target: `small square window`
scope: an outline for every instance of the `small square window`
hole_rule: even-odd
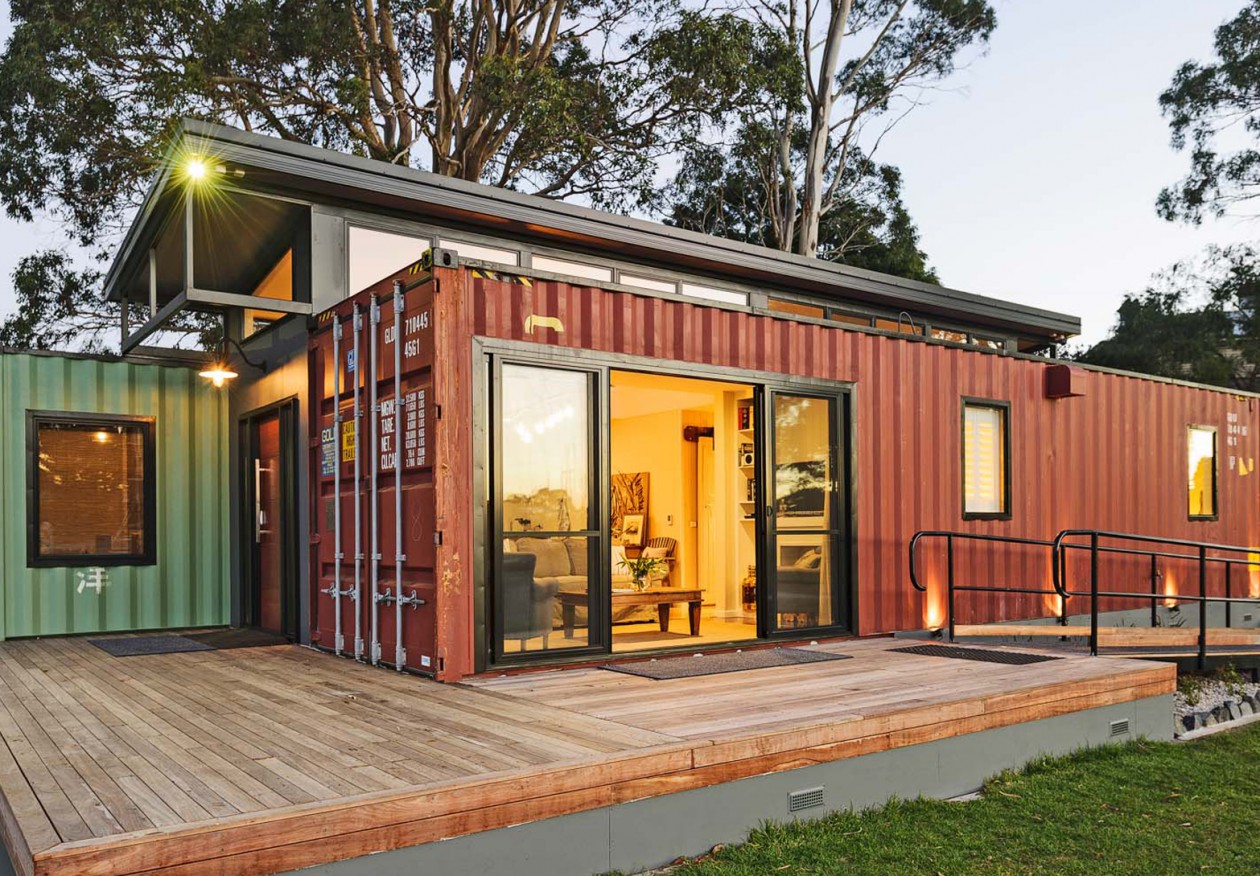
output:
[[[963,405],[962,439],[963,515],[965,519],[1003,519],[1010,517],[1010,466],[1009,405],[1004,402],[966,399]]]
[[[42,412],[28,412],[28,566],[152,565],[155,561],[155,461],[152,418]]]
[[[1218,515],[1217,477],[1216,454],[1217,430],[1213,427],[1192,425],[1188,427],[1188,514],[1191,519],[1215,519]]]

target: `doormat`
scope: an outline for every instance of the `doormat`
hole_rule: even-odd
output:
[[[90,644],[116,657],[123,657],[205,651],[214,650],[213,646],[179,635],[155,635],[89,640]]]
[[[603,665],[601,669],[657,680],[677,679],[783,666],[849,659],[850,655],[838,654],[794,648],[777,648],[737,652],[725,652],[703,655],[669,657],[631,663]]]
[[[255,629],[241,629],[224,629],[185,634],[185,638],[217,650],[264,647],[290,644],[289,640],[277,634]]]
[[[911,647],[890,649],[890,651],[925,656],[970,660],[1011,665],[1024,665],[1062,659],[1058,657],[1018,652],[956,647],[940,645],[924,645]]]
[[[123,657],[275,646],[288,644],[288,640],[275,634],[253,629],[221,629],[181,635],[169,634],[89,640],[89,643],[116,657]]]

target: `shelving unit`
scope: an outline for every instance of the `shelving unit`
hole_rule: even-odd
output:
[[[757,470],[755,459],[756,412],[753,398],[738,400],[735,407],[734,456],[738,473],[736,477],[738,527],[737,568],[743,570],[755,565],[755,544],[756,522],[759,505]],[[755,608],[750,612],[747,607],[749,600],[741,598],[745,622],[756,622]]]

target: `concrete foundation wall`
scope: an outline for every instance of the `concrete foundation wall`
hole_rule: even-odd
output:
[[[789,792],[823,787],[825,805],[795,814],[799,818],[816,818],[832,811],[876,807],[891,798],[948,798],[977,790],[985,779],[1007,768],[1016,768],[1041,755],[1065,754],[1083,748],[1144,737],[1163,741],[1172,738],[1171,696],[1161,696],[790,771],[770,774],[706,788],[672,794],[317,867],[301,872],[318,876],[411,876],[418,874],[542,876],[589,876],[615,870],[632,873],[661,866],[681,855],[699,855],[719,843],[741,842],[761,822],[791,820],[787,805]],[[1112,721],[1129,720],[1129,733],[1112,737]]]

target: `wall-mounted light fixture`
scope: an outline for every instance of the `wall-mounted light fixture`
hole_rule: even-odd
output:
[[[240,376],[232,367],[228,357],[228,344],[234,346],[245,364],[256,369],[263,370],[263,366],[250,360],[239,343],[233,339],[224,337],[218,343],[214,357],[209,365],[197,375],[208,380],[217,388],[222,388],[229,381]]]

